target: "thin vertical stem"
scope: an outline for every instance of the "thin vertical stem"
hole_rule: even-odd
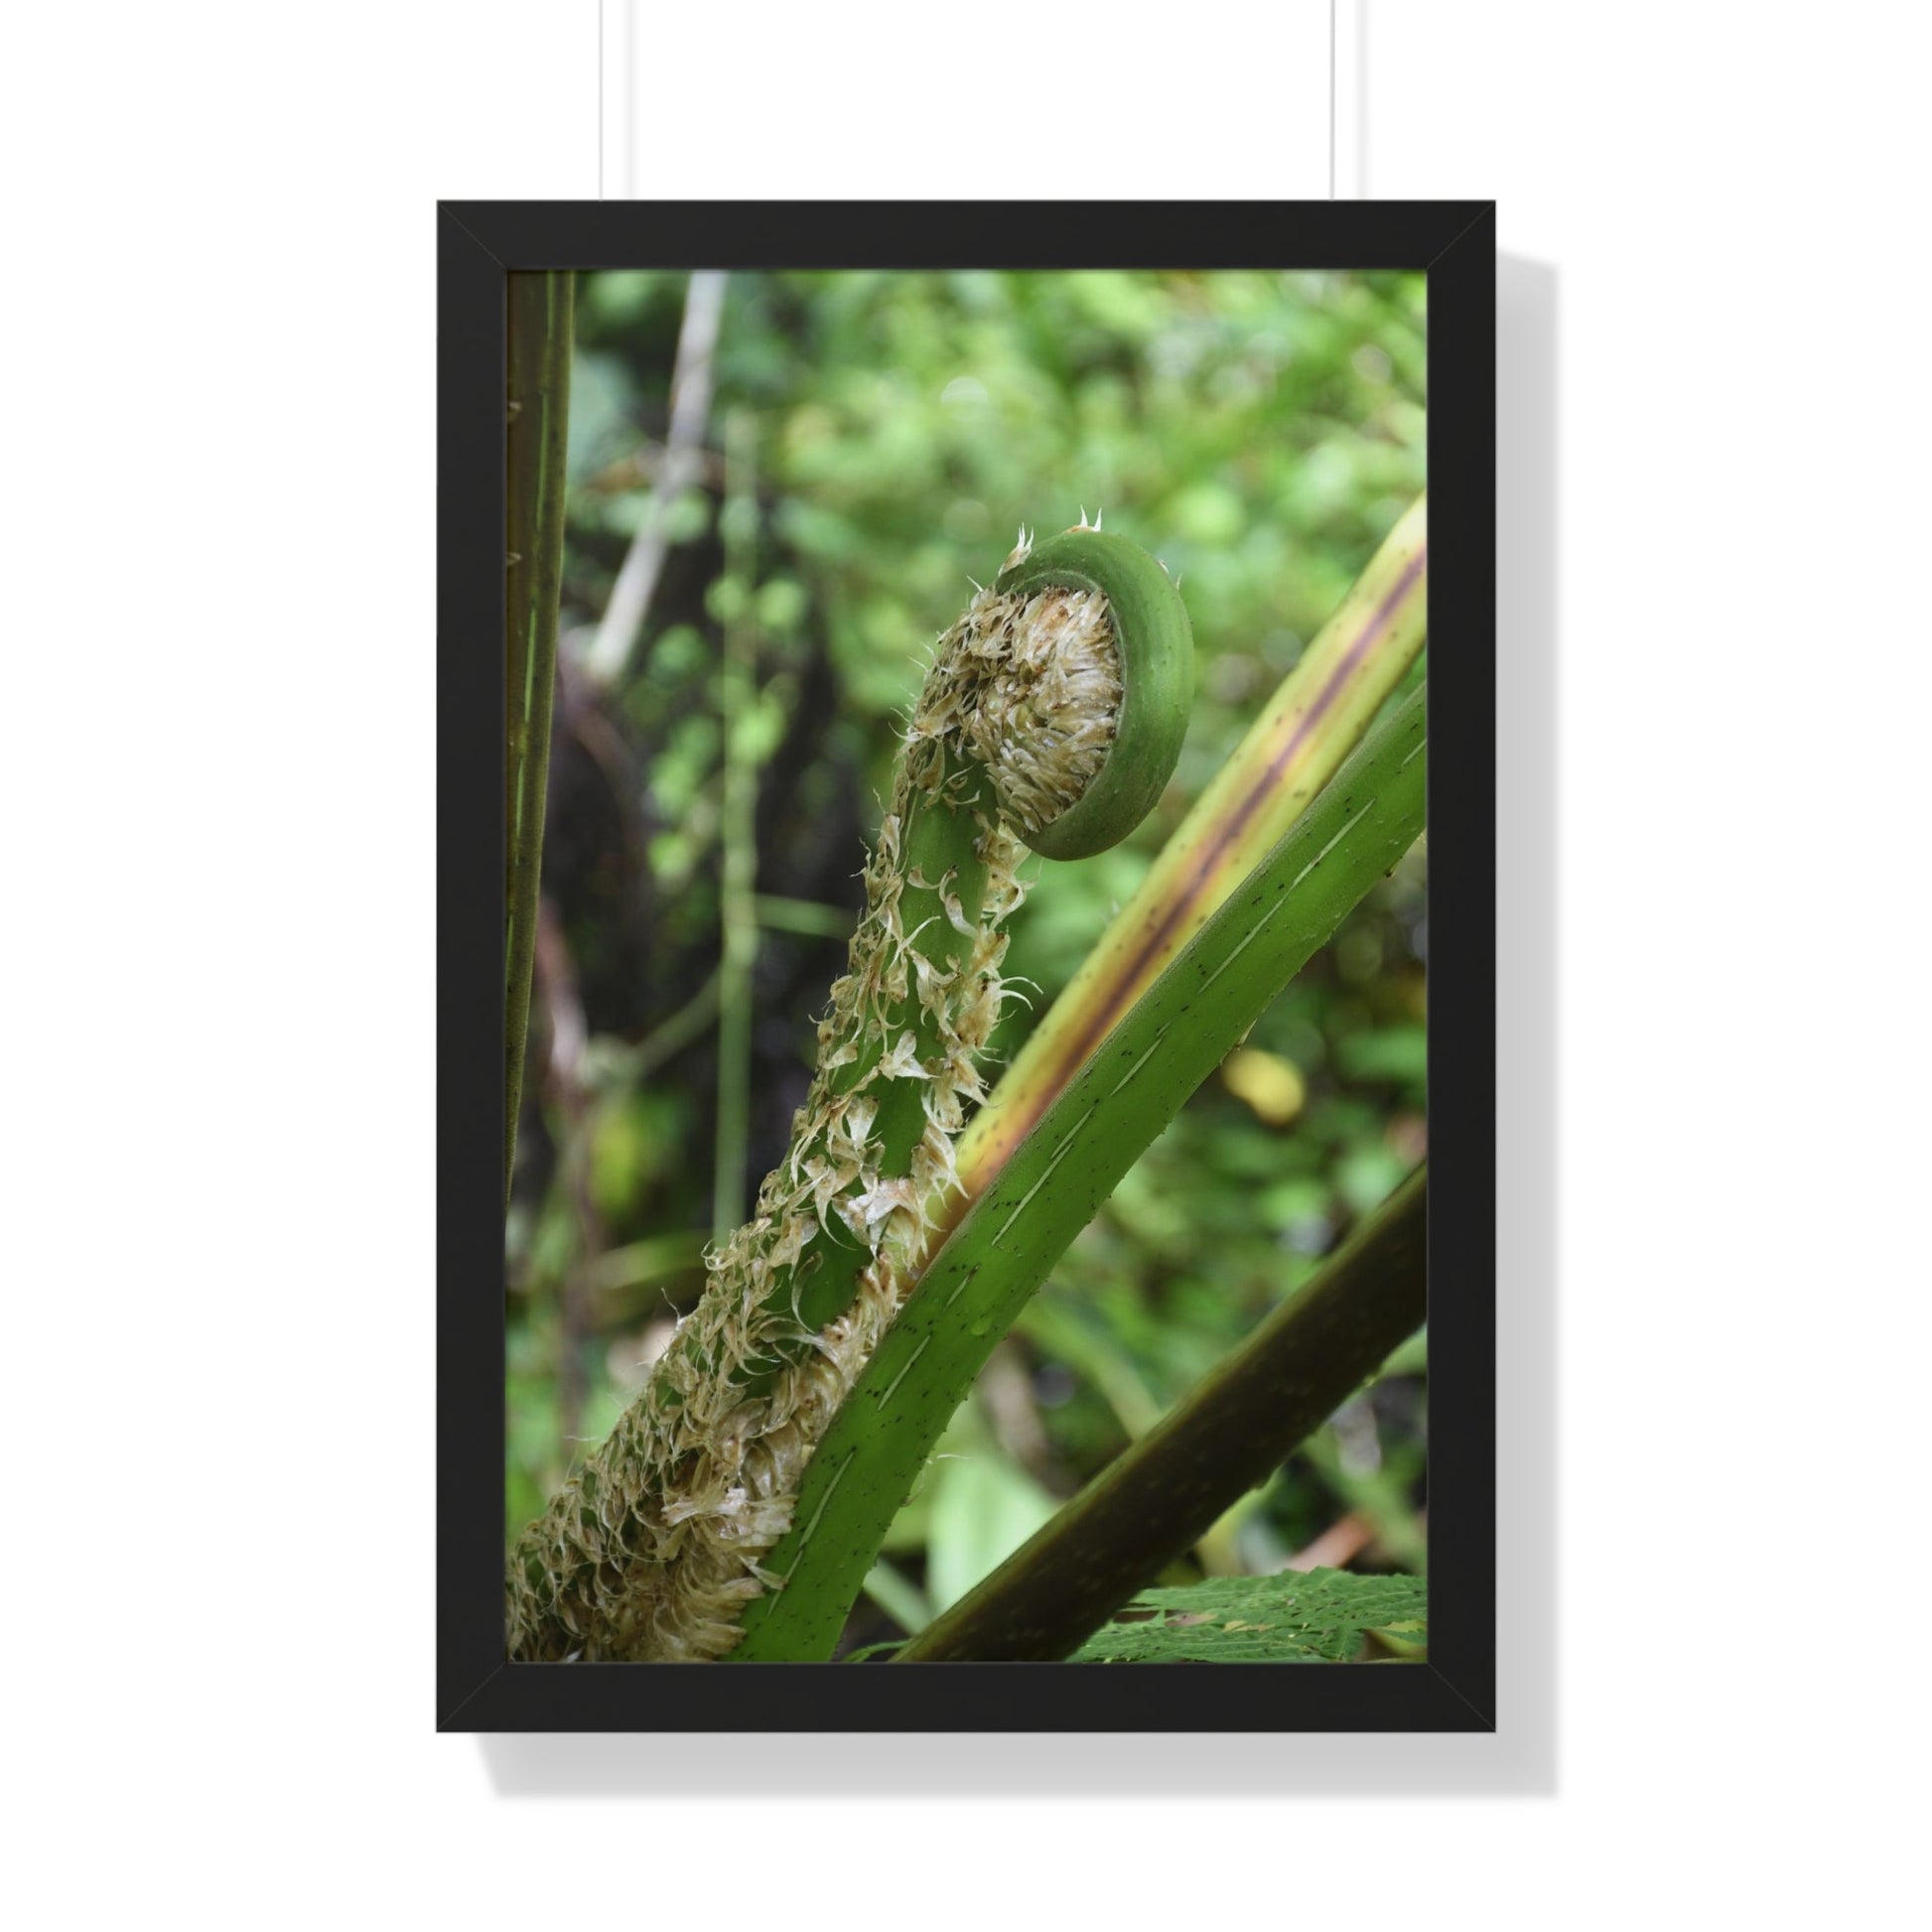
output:
[[[720,681],[723,765],[721,898],[722,944],[719,996],[718,1075],[713,1223],[714,1240],[723,1245],[738,1226],[745,1212],[749,1144],[753,974],[758,942],[756,896],[756,635],[753,606],[756,581],[757,519],[754,425],[748,412],[734,410],[726,424],[726,499],[722,520],[728,591]]]
[[[638,640],[669,547],[668,526],[671,503],[699,480],[713,384],[713,366],[728,279],[726,271],[700,269],[691,274],[670,386],[669,419],[658,478],[612,590],[606,610],[583,662],[591,678],[608,686],[623,676]]]
[[[505,961],[505,1040],[504,1194],[507,1207],[527,1038],[555,678],[564,525],[565,468],[574,295],[572,273],[512,273],[508,278],[507,489],[506,786],[508,863]]]

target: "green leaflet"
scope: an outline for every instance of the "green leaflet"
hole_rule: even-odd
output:
[[[1069,1661],[1081,1663],[1189,1662],[1334,1662],[1356,1657],[1369,1630],[1386,1631],[1406,1649],[1423,1643],[1427,1628],[1426,1580],[1410,1576],[1360,1576],[1316,1568],[1311,1572],[1210,1580],[1187,1587],[1144,1589],[1116,1615],[1136,1620],[1110,1622],[1082,1645]]]
[[[1060,1254],[1135,1161],[1269,1003],[1422,831],[1425,806],[1426,687],[1421,687],[1361,746],[1301,819],[1184,949],[1042,1117],[932,1263],[869,1362],[807,1467],[790,1529],[763,1565],[785,1584],[750,1604],[733,1660],[827,1658],[889,1524],[988,1355]]]

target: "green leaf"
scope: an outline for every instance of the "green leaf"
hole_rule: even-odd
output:
[[[956,1456],[941,1463],[934,1480],[931,1505],[927,1591],[933,1609],[945,1609],[1031,1538],[1054,1513],[1056,1502],[1024,1468],[992,1449]]]
[[[1364,1576],[1318,1569],[1273,1576],[1219,1579],[1184,1587],[1145,1589],[1072,1655],[1072,1662],[1334,1662],[1358,1656],[1367,1632],[1385,1629],[1401,1639],[1405,1650],[1420,1643],[1427,1629],[1427,1585],[1422,1577]]]
[[[899,1570],[883,1557],[875,1562],[865,1581],[865,1594],[911,1635],[915,1634],[931,1621],[932,1607],[926,1594]],[[868,1649],[899,1648],[900,1638]]]

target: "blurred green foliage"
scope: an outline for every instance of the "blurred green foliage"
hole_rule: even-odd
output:
[[[759,762],[753,1181],[781,1158],[809,1077],[814,1028],[860,903],[858,875],[928,645],[999,567],[1020,524],[1050,531],[1099,510],[1177,573],[1196,632],[1198,697],[1178,772],[1164,803],[1128,844],[1078,865],[1048,865],[1016,925],[1008,964],[1043,1011],[1205,782],[1425,482],[1425,280],[1399,273],[735,274],[726,289],[704,452],[660,526],[670,544],[628,672],[608,690],[585,675],[581,658],[661,473],[686,276],[625,270],[581,278],[561,676],[545,862],[546,927],[510,1241],[508,1531],[535,1515],[581,1444],[602,1438],[700,1288],[712,1192],[719,908],[720,626],[749,621],[757,635],[759,701],[728,725]],[[1248,1330],[1424,1156],[1426,861],[1419,847],[1258,1024],[1241,1054],[1199,1093],[1107,1203],[999,1352],[897,1527],[849,1636],[886,1637],[962,1592]],[[1199,1555],[1212,1572],[1272,1569],[1321,1538],[1319,1561],[1370,1569],[1422,1567],[1425,1385],[1419,1344],[1209,1536]],[[733,414],[755,459],[727,568],[723,423]]]

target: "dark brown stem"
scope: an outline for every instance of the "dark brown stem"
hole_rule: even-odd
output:
[[[1154,1428],[1003,1565],[899,1652],[897,1662],[1061,1660],[1170,1562],[1190,1548],[1241,1494],[1267,1480],[1294,1448],[1344,1401],[1426,1317],[1426,1170],[1418,1170],[1317,1274]]]

